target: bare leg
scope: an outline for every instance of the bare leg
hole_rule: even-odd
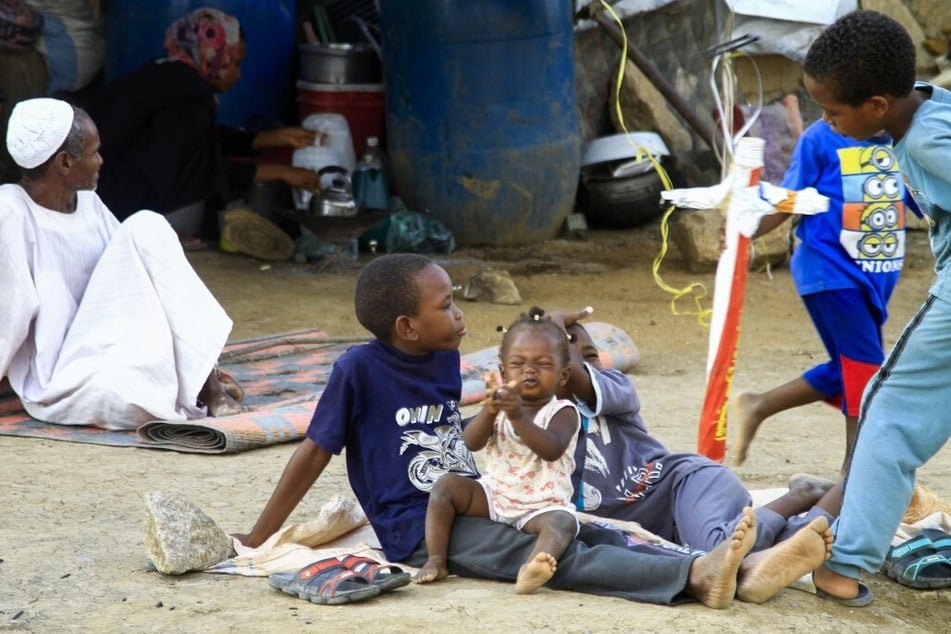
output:
[[[827,519],[821,516],[812,521],[789,539],[783,541],[770,548],[752,554],[743,561],[739,571],[737,591],[737,597],[743,601],[755,603],[765,602],[779,591],[804,575],[820,566],[830,555],[833,539],[832,532]]]
[[[799,487],[791,488],[787,493],[763,506],[773,511],[787,519],[795,515],[798,515],[807,511],[815,505],[822,497],[826,493],[816,488]]]
[[[838,517],[841,510],[843,499],[843,482],[840,481],[833,484],[820,500],[815,505],[828,513],[834,517]]]
[[[425,524],[425,539],[428,555],[427,560],[414,577],[415,583],[426,583],[438,581],[448,576],[447,556],[451,527],[457,515],[489,517],[488,503],[483,488],[477,481],[450,473],[441,477],[431,491],[427,509]]]
[[[734,408],[737,432],[734,464],[738,466],[745,462],[749,445],[755,436],[760,425],[765,419],[779,412],[815,402],[825,400],[825,396],[816,390],[804,378],[800,377],[764,393],[744,392],[737,396]]]
[[[207,407],[209,415],[213,417],[221,417],[240,413],[244,410],[225,385],[220,380],[217,369],[213,369],[198,395],[198,400]],[[238,385],[231,379],[232,384]]]
[[[515,589],[517,594],[530,594],[546,583],[555,574],[557,567],[557,559],[562,555],[577,532],[577,519],[570,513],[563,511],[551,511],[532,518],[522,529],[526,533],[538,535],[535,546],[518,572]]]
[[[736,526],[730,539],[724,540],[708,553],[694,560],[690,568],[685,593],[699,600],[708,607],[716,609],[724,609],[730,606],[737,590],[737,577],[741,564],[754,544],[756,536],[755,519],[752,508],[746,507],[743,511],[743,516]]]
[[[840,470],[840,475],[844,477],[847,473],[851,463],[853,446],[857,429],[858,419],[856,416],[845,416],[846,426],[846,454]]]

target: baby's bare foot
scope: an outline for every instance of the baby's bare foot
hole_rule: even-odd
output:
[[[738,572],[743,561],[754,544],[756,536],[755,519],[752,508],[743,508],[743,515],[730,538],[722,542],[708,553],[694,560],[691,566],[688,579],[687,592],[709,607],[716,609],[723,609],[730,606],[736,592]]]
[[[830,556],[833,539],[832,532],[826,517],[820,516],[801,529],[792,537],[769,548],[748,556],[740,568],[737,595],[740,600],[755,603],[763,603],[782,589],[821,565]]]
[[[557,567],[557,560],[548,553],[543,552],[536,554],[534,558],[522,565],[518,573],[515,588],[517,594],[528,594],[532,593],[547,582],[555,574]]]
[[[445,579],[448,575],[448,570],[445,558],[439,557],[429,557],[413,578],[414,582],[420,584],[433,582]]]
[[[761,397],[758,393],[748,392],[739,393],[734,402],[733,411],[735,420],[734,424],[737,431],[737,436],[735,440],[734,457],[734,465],[741,466],[746,460],[749,446],[755,436],[758,428],[763,419],[756,414],[756,407]]]

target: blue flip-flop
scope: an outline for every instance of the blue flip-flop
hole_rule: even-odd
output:
[[[930,589],[951,587],[951,561],[938,551],[928,534],[922,532],[901,544],[890,549],[883,565],[882,570],[891,578],[903,585],[919,589]]]
[[[846,607],[864,607],[873,602],[873,596],[869,587],[860,581],[858,584],[858,593],[855,597],[849,598],[844,598],[836,597],[816,587],[816,594],[821,598],[835,602]]]
[[[935,528],[927,528],[921,530],[919,534],[927,537],[931,540],[936,551],[951,561],[951,534]]]

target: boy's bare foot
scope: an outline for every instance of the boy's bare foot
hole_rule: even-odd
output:
[[[742,465],[746,460],[749,446],[755,436],[758,428],[763,419],[756,414],[756,407],[761,397],[758,393],[744,392],[737,395],[734,404],[735,425],[737,432],[734,460],[736,466]]]
[[[433,582],[445,579],[448,575],[448,568],[445,558],[441,557],[434,557],[430,556],[413,578],[414,582],[420,584]]]
[[[753,554],[746,558],[740,566],[737,596],[740,600],[755,603],[762,603],[804,575],[819,567],[830,556],[833,538],[826,516],[820,516],[801,529],[792,537],[766,549]]]
[[[737,574],[744,559],[754,544],[756,536],[755,519],[752,508],[743,508],[743,516],[737,524],[730,539],[723,541],[708,553],[694,560],[689,571],[686,592],[707,606],[716,609],[725,609],[731,605],[737,588]]]
[[[804,495],[821,499],[836,483],[835,481],[819,477],[811,474],[803,473],[797,473],[790,477],[787,483],[788,489],[792,492],[802,493]]]
[[[557,568],[557,560],[550,553],[540,552],[535,557],[524,564],[520,568],[516,579],[515,590],[517,594],[528,594],[532,593],[547,582],[554,574]]]
[[[831,570],[824,565],[821,565],[813,571],[812,579],[817,589],[835,598],[846,600],[857,597],[859,593],[859,584],[858,580],[843,576],[836,573]]]

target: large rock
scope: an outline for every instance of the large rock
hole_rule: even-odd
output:
[[[752,241],[750,245],[749,268],[753,271],[760,271],[770,267],[778,267],[786,264],[790,258],[792,253],[794,218],[763,236]]]
[[[470,278],[463,292],[465,299],[476,301],[488,301],[495,304],[514,305],[521,304],[522,300],[518,289],[507,271],[494,269],[487,267],[481,270]]]
[[[903,4],[907,7],[914,16],[928,38],[937,38],[946,39],[949,34],[946,30],[951,26],[951,4],[946,0],[904,0]],[[863,2],[863,6],[867,3]]]
[[[714,208],[706,210],[679,210],[672,215],[670,221],[670,237],[682,255],[686,269],[695,273],[715,272],[721,251],[720,244],[720,233],[723,222],[722,214]]]
[[[233,556],[232,538],[201,510],[179,493],[168,491],[159,491],[146,494],[145,543],[149,558],[159,572],[166,574],[181,574],[191,571],[204,570],[213,564]]]
[[[670,237],[683,257],[686,268],[692,273],[708,273],[716,271],[721,251],[720,236],[723,218],[720,212],[714,208],[706,210],[681,210],[671,216],[670,229]],[[787,262],[791,254],[793,221],[788,221],[764,236],[753,241],[750,246],[749,268],[754,271],[763,269],[768,266],[781,266]]]
[[[925,48],[924,43],[926,38],[924,30],[914,14],[902,0],[861,0],[861,9],[878,11],[892,18],[903,26],[908,32],[916,47],[916,53],[917,70],[919,74],[932,74],[936,69],[934,56]]]

